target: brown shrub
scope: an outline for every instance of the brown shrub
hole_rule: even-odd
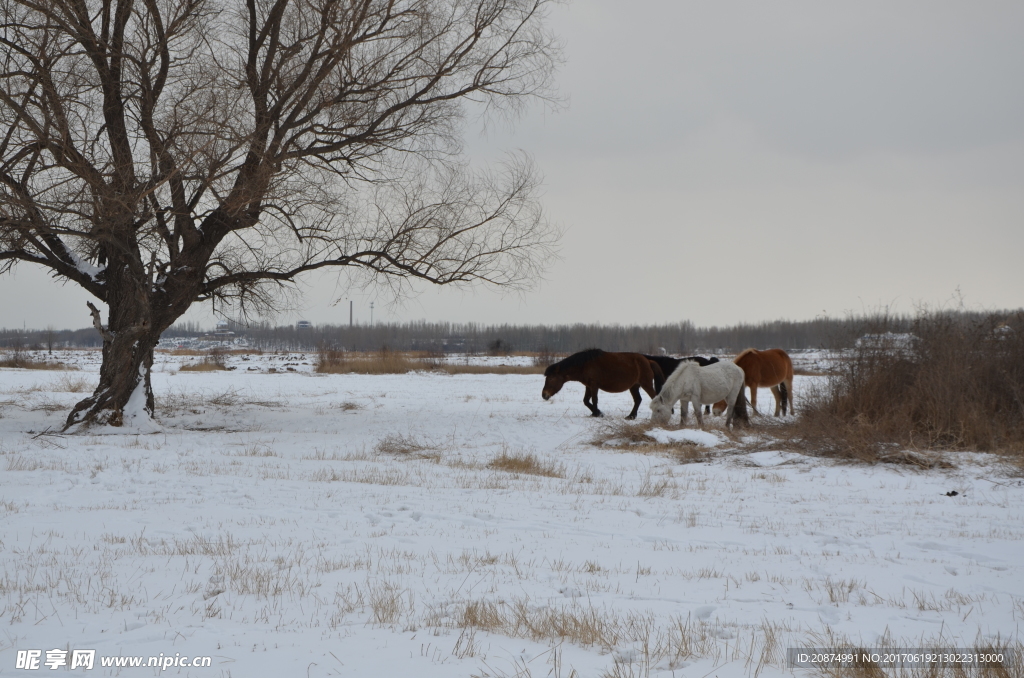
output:
[[[853,350],[829,379],[823,390],[804,399],[803,416],[790,430],[791,440],[807,451],[867,461],[901,461],[929,465],[929,457],[914,453],[918,450],[966,450],[1009,453],[1024,459],[1024,312],[1009,316],[993,314],[980,320],[950,314],[924,313],[915,321],[912,341],[883,345],[876,343]]]

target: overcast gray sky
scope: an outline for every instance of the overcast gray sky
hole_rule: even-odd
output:
[[[544,203],[549,217],[565,229],[560,257],[536,291],[518,297],[483,290],[428,290],[396,307],[378,296],[373,319],[506,323],[661,323],[688,320],[700,325],[836,316],[887,307],[910,313],[919,305],[944,306],[958,293],[969,308],[1019,308],[1024,302],[1024,2],[714,2],[578,0],[552,12],[552,26],[565,42],[566,62],[557,79],[567,105],[556,113],[536,105],[510,131],[499,125],[469,134],[468,149],[479,162],[499,160],[507,148],[532,153],[546,178]],[[83,327],[89,324],[85,292],[52,282],[45,274],[22,264],[16,275],[0,278],[0,327]],[[348,293],[331,279],[308,279],[302,307],[277,317],[278,321],[348,322],[348,298],[356,300],[356,321],[367,322],[372,291]],[[185,319],[212,323],[208,308],[196,307]]]

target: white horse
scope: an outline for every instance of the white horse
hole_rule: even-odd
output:
[[[731,362],[723,361],[702,367],[694,362],[684,361],[667,379],[658,395],[650,401],[653,421],[663,424],[668,423],[673,405],[679,400],[681,412],[680,425],[685,424],[688,412],[688,403],[693,403],[699,425],[703,428],[702,404],[711,404],[724,399],[727,403],[727,427],[731,424],[736,415],[735,406],[737,399],[741,397],[745,377],[743,369]],[[740,416],[745,416],[745,407]]]

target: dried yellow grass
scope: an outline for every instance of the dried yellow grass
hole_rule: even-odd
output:
[[[531,375],[543,373],[544,367],[533,365],[474,365],[443,362],[433,355],[423,352],[402,352],[385,349],[375,352],[348,352],[332,349],[320,349],[317,355],[316,372],[330,374],[401,374],[417,371],[429,371],[450,374],[516,374]]]
[[[179,371],[196,372],[227,371],[227,367],[224,363],[214,359],[207,358],[197,363],[192,363],[183,365],[179,367]]]
[[[1024,339],[1024,312],[1007,317],[996,313],[973,322],[941,313],[923,314],[914,322],[913,339],[908,345],[862,346],[846,357],[825,385],[807,398],[800,419],[778,429],[792,447],[815,454],[872,463],[898,463],[925,467],[948,466],[947,462],[926,450],[961,450],[1002,453],[1024,465]]]
[[[589,442],[593,445],[623,451],[644,454],[654,454],[670,456],[680,463],[690,463],[706,461],[712,457],[712,449],[685,441],[662,443],[649,436],[648,432],[657,426],[648,420],[637,422],[613,419],[606,419]]]
[[[37,370],[56,370],[71,371],[79,369],[60,362],[41,361],[17,355],[9,355],[0,361],[0,368],[11,368]]]
[[[348,352],[331,349],[322,349],[318,352],[315,371],[319,373],[332,374],[344,374],[348,373],[365,374],[402,374],[413,371],[424,369],[420,363],[412,359],[406,354],[385,349],[374,353],[362,353]]]
[[[560,478],[565,478],[565,466],[554,462],[540,460],[535,454],[528,452],[511,452],[506,449],[488,463],[488,468],[519,474],[526,474]]]

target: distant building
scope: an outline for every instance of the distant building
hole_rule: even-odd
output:
[[[228,321],[224,320],[218,320],[216,323],[216,327],[215,332],[224,332],[229,331],[230,325]]]
[[[312,329],[313,325],[310,321],[306,320],[301,320],[296,323],[296,330],[305,330]]]

